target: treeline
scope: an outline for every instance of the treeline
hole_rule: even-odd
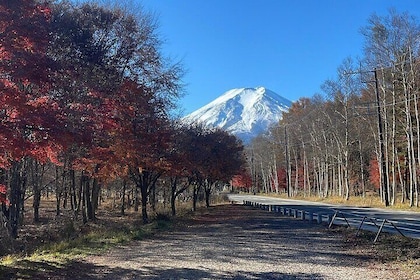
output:
[[[248,179],[248,184],[242,182],[254,191],[273,192],[285,192],[291,197],[296,195],[325,197],[338,196],[348,199],[351,195],[365,197],[367,193],[379,195],[385,206],[399,202],[419,207],[420,143],[420,119],[419,115],[420,81],[420,28],[418,20],[411,15],[390,10],[389,14],[383,17],[372,15],[361,32],[364,37],[364,57],[358,60],[347,57],[338,68],[336,78],[326,81],[321,87],[323,94],[318,94],[311,98],[302,98],[294,103],[281,122],[272,128],[269,134],[255,140],[249,149],[248,156],[251,175]]]
[[[182,92],[182,65],[165,58],[160,51],[161,41],[157,33],[156,19],[140,8],[129,10],[121,6],[102,6],[94,2],[76,4],[69,1],[54,1],[17,0],[0,2],[0,92],[1,114],[0,137],[0,187],[1,217],[11,236],[16,238],[20,227],[24,221],[24,201],[31,197],[33,203],[33,220],[38,221],[42,215],[39,211],[43,195],[54,193],[56,200],[56,215],[64,208],[72,210],[75,218],[86,222],[95,220],[95,213],[103,199],[112,198],[122,215],[128,205],[141,210],[144,223],[149,222],[148,207],[155,207],[157,202],[171,204],[172,214],[176,213],[175,205],[178,198],[191,199],[194,209],[198,200],[204,199],[209,206],[212,190],[227,181],[244,165],[243,146],[236,138],[222,131],[184,125],[173,116],[177,100]]]

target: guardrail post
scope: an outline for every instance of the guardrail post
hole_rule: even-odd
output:
[[[294,209],[294,213],[293,214],[294,218],[298,218],[298,210],[296,209]]]
[[[301,212],[301,220],[306,220],[306,213],[303,209]]]
[[[322,223],[322,214],[318,213],[317,214],[317,223],[320,224]]]
[[[377,240],[380,234],[381,233],[384,226],[386,222],[386,219],[384,219],[383,222],[382,222],[380,227],[375,238],[373,242],[376,243]]]
[[[312,222],[313,220],[313,212],[309,212],[308,214],[309,218],[309,221]]]

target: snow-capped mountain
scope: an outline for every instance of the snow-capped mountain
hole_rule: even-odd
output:
[[[271,124],[278,122],[281,118],[283,112],[287,111],[292,102],[278,95],[274,92],[263,87],[255,88],[239,88],[230,90],[206,105],[184,117],[184,121],[188,123],[202,123],[206,126],[211,127],[219,127],[237,136],[246,144],[250,142],[254,137],[266,131]]]

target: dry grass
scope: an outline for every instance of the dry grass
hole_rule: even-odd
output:
[[[363,254],[370,257],[377,262],[386,264],[389,266],[395,267],[404,271],[411,276],[409,279],[419,279],[420,271],[420,240],[418,239],[408,238],[398,235],[382,233],[380,237],[376,243],[373,242],[376,236],[376,233],[365,231],[361,231],[357,236],[356,234],[357,230],[340,226],[333,226],[330,231],[342,236],[346,247],[352,250],[357,254]]]
[[[325,198],[317,196],[308,196],[298,195],[290,198],[294,199],[310,201],[315,202],[320,202],[324,203],[344,205],[351,206],[363,207],[386,208],[383,203],[377,195],[369,194],[365,197],[357,196],[351,196],[347,201],[345,198],[338,196],[330,196]],[[401,203],[401,200],[398,198],[394,204],[395,205],[391,205],[386,209],[391,209],[407,211],[420,212],[420,207],[410,207],[409,203]],[[286,194],[260,194],[262,195],[266,195],[271,197],[288,198]]]

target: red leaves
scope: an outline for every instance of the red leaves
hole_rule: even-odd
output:
[[[14,1],[3,1],[0,5],[0,27],[2,31],[0,58],[0,73],[8,75],[13,78],[15,82],[27,79],[28,80],[37,83],[46,79],[45,70],[49,68],[47,66],[48,60],[45,56],[49,39],[48,20],[49,22],[48,12],[48,8],[42,8],[33,1],[27,0],[16,0]]]
[[[39,14],[43,14],[44,16],[47,20],[51,20],[52,12],[50,8],[44,5],[38,5],[37,4],[36,9],[39,13]]]
[[[129,164],[139,165],[145,168],[167,168],[164,151],[168,147],[169,135],[164,102],[155,93],[168,85],[153,85],[153,91],[142,85],[156,80],[139,78],[138,46],[133,40],[133,47],[119,46],[127,42],[111,30],[122,32],[126,39],[132,39],[133,33],[124,32],[124,17],[121,13],[85,4],[86,13],[72,6],[59,5],[52,21],[52,9],[33,0],[0,1],[0,28],[2,35],[0,42],[0,147],[0,167],[7,167],[9,161],[21,159],[28,156],[42,163],[49,161],[60,165],[59,159],[65,153],[72,167],[89,172],[91,176],[102,177],[124,175]],[[102,19],[103,14],[117,17],[111,21]],[[96,32],[103,33],[105,37],[98,40]],[[113,61],[127,64],[114,66]],[[139,34],[143,30],[133,30]],[[109,47],[116,48],[110,52]],[[152,58],[145,57],[146,62]]]
[[[9,202],[6,197],[7,197],[7,186],[6,186],[2,184],[0,184],[0,204],[4,204],[9,205]]]
[[[46,52],[49,40],[49,22],[52,11],[47,7],[30,0],[17,0],[15,1],[3,1],[0,5],[0,28],[2,32],[2,38],[0,42],[0,90],[1,94],[0,101],[0,106],[2,110],[0,136],[0,145],[3,151],[0,157],[0,167],[7,167],[9,161],[18,160],[29,155],[43,162],[47,160],[57,162],[58,154],[61,150],[61,145],[57,142],[58,138],[52,136],[60,130],[59,105],[51,99],[50,95],[49,75],[48,71],[50,62]]]
[[[244,172],[244,173],[237,175],[233,176],[231,183],[232,187],[238,189],[250,190],[252,186],[252,180],[250,175]]]
[[[376,158],[372,158],[370,161],[369,168],[369,177],[370,183],[376,188],[374,189],[379,189],[380,187],[380,179],[379,166],[378,162]]]

